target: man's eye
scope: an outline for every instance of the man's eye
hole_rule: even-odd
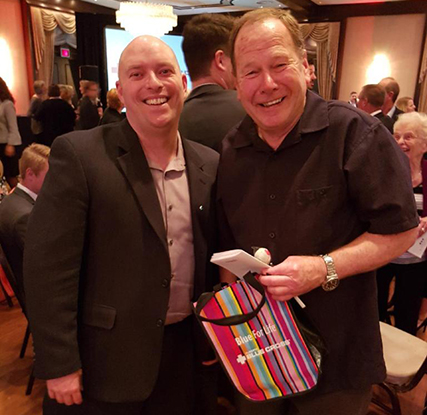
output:
[[[159,72],[163,75],[167,75],[171,73],[172,71],[169,69],[163,69]]]
[[[138,77],[142,74],[139,72],[134,72],[130,74],[130,77]]]

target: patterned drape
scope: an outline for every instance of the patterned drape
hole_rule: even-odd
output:
[[[333,85],[336,80],[336,75],[338,55],[340,24],[338,23],[320,23],[316,24],[304,24],[300,26],[304,39],[311,38],[317,43],[317,75],[320,95],[327,100],[332,99],[333,89]]]
[[[45,85],[50,85],[52,81],[53,73],[54,47],[54,30],[58,25],[64,33],[71,34],[76,32],[76,24],[74,14],[65,13],[52,11],[31,6],[31,16],[33,40],[35,57],[36,75],[36,79],[45,81]]]
[[[420,90],[418,106],[418,111],[420,112],[427,113],[427,36],[426,38],[424,48],[422,55],[422,60],[420,74],[418,82],[419,84]]]

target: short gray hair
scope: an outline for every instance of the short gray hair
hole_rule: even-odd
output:
[[[414,131],[417,135],[419,137],[427,140],[427,115],[423,113],[413,112],[408,113],[400,114],[394,125],[394,129],[395,129],[403,124],[407,126]]]

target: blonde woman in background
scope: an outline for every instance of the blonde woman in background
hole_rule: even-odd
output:
[[[114,88],[107,92],[107,107],[100,121],[99,125],[102,125],[121,121],[125,119],[125,115],[121,111],[123,110],[124,106],[119,97],[116,89]]]
[[[17,177],[19,173],[18,160],[15,147],[21,145],[22,143],[17,123],[16,111],[14,105],[15,101],[4,80],[0,77],[0,160],[3,164],[5,177],[11,187],[17,186]]]
[[[396,103],[396,107],[405,113],[412,112],[416,111],[416,107],[414,103],[413,98],[409,97],[403,97],[399,99],[398,99]]]
[[[59,85],[58,85],[60,89],[60,95],[61,99],[65,101],[74,109],[75,109],[75,107],[72,100],[75,94],[74,86],[61,84]]]

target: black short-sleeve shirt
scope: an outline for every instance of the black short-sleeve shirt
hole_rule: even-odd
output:
[[[259,137],[254,123],[248,116],[224,139],[218,174],[218,222],[221,250],[240,248],[252,253],[251,246],[266,247],[271,251],[273,263],[278,264],[291,255],[318,255],[328,253],[347,244],[365,232],[380,234],[392,234],[402,232],[417,226],[418,218],[414,202],[408,161],[391,135],[379,120],[337,100],[328,102],[308,90],[306,105],[302,117],[275,152]],[[307,312],[323,334],[330,350],[320,388],[326,391],[363,387],[383,380],[385,373],[378,323],[374,272],[344,279],[335,291],[325,292],[320,287],[301,297],[307,305]]]

